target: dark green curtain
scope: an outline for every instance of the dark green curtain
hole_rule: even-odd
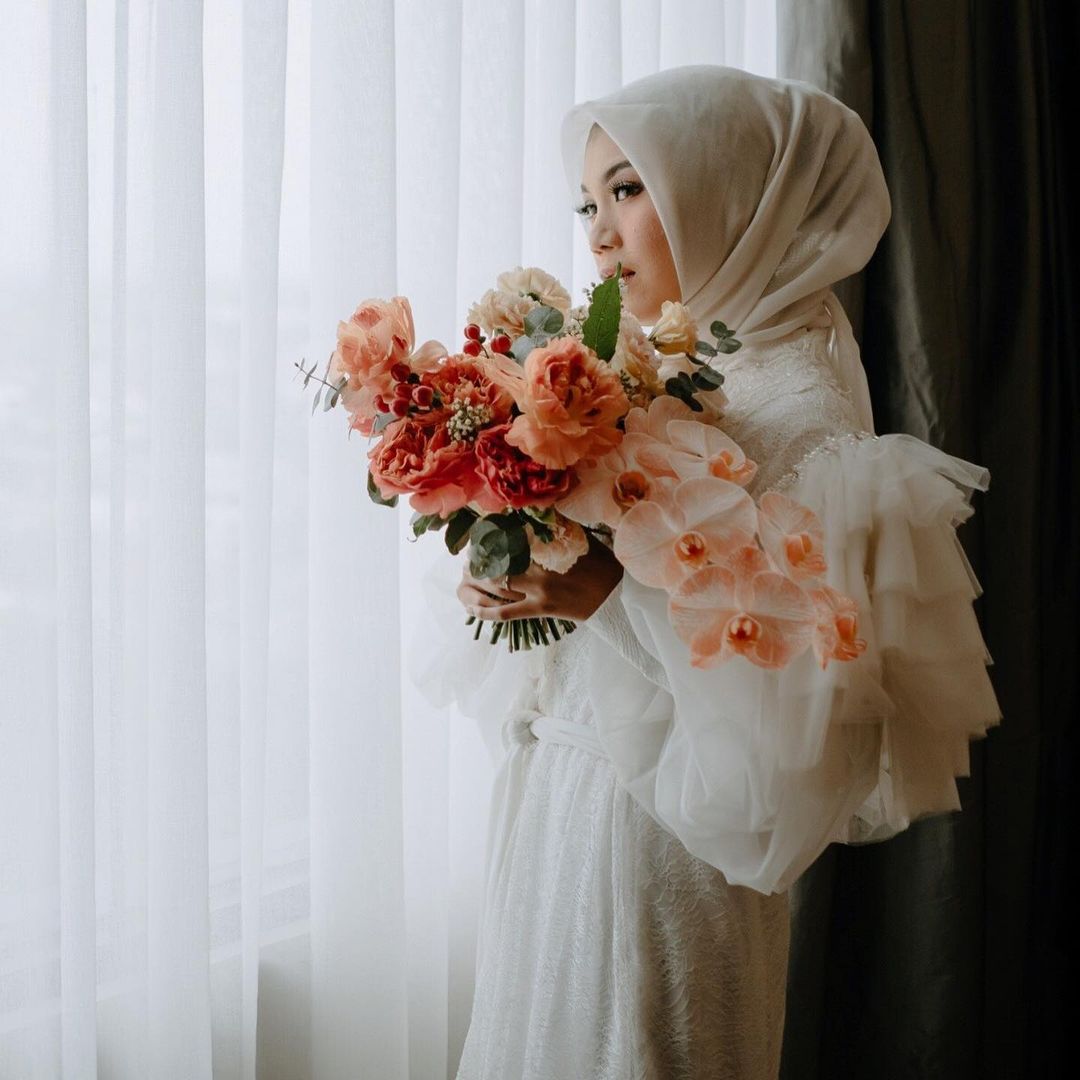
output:
[[[794,887],[792,940],[782,1076],[786,1080],[871,1080],[1059,1077],[1065,1074],[1065,964],[1073,955],[1064,909],[1077,699],[1078,367],[1075,272],[1077,175],[1065,142],[1075,100],[1068,76],[1080,59],[1077,6],[1061,3],[961,3],[954,0],[778,0],[778,75],[818,84],[859,112],[875,139],[892,197],[894,216],[867,270],[837,287],[861,342],[879,433],[906,432],[989,468],[992,482],[959,535],[985,591],[975,605],[994,663],[989,670],[1005,715],[1001,725],[972,746],[972,775],[958,781],[964,810],[923,820],[889,842],[858,847],[833,844]]]

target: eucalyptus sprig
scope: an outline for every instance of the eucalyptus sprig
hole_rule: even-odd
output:
[[[732,354],[743,344],[735,338],[734,333],[721,320],[714,320],[710,326],[710,330],[716,342],[715,346],[700,340],[695,343],[695,353],[687,353],[687,358],[700,369],[691,374],[681,372],[665,381],[665,392],[681,399],[694,411],[703,411],[703,405],[694,396],[698,391],[707,392],[720,388],[725,380],[723,373],[714,368],[705,360],[695,355],[698,351],[709,357],[715,357],[719,353]]]
[[[323,406],[324,412],[335,406],[340,397],[341,392],[348,383],[348,375],[343,375],[334,383],[329,383],[319,376],[314,377],[332,392],[324,400]],[[303,362],[299,363],[294,362],[294,366],[304,372],[303,388],[306,388],[315,371],[315,364],[306,372],[303,366]],[[312,407],[312,416],[318,406],[323,393],[322,387],[316,392]],[[332,352],[325,368],[328,374],[334,356]]]

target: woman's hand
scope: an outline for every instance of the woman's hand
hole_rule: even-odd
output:
[[[609,549],[589,533],[589,551],[578,559],[567,573],[553,573],[532,562],[527,572],[510,576],[511,587],[505,590],[492,579],[471,577],[465,561],[457,595],[468,611],[481,619],[497,621],[539,617],[563,618],[575,621],[585,621],[603,602],[622,578],[623,566]]]

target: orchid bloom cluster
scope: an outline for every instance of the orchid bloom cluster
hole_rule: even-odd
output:
[[[588,534],[609,535],[615,556],[638,582],[667,590],[671,625],[689,647],[694,666],[709,667],[739,655],[762,667],[782,667],[810,645],[823,668],[830,659],[855,659],[866,645],[856,637],[856,604],[823,583],[822,528],[812,512],[778,493],[767,493],[758,506],[745,490],[757,467],[719,427],[726,404],[722,374],[696,355],[735,351],[740,345],[721,321],[711,324],[716,346],[698,340],[698,327],[683,305],[667,301],[649,335],[621,304],[621,273],[587,291],[589,303],[574,308],[566,288],[539,267],[508,270],[469,310],[462,349],[454,354],[432,339],[417,348],[411,306],[405,297],[365,300],[338,329],[324,409],[342,401],[354,430],[380,439],[369,450],[368,494],[375,502],[394,507],[400,494],[409,496],[414,534],[443,529],[447,548],[456,554],[469,544],[470,570],[476,578],[522,573],[532,561],[553,572],[566,572],[588,549]],[[510,648],[548,644],[546,629],[559,636],[555,620],[529,619],[525,628],[515,626]]]

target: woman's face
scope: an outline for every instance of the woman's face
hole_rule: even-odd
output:
[[[659,321],[662,301],[681,301],[681,291],[675,266],[667,239],[653,203],[636,170],[629,165],[623,152],[603,129],[594,125],[586,148],[582,186],[582,203],[577,210],[585,227],[596,264],[601,275],[610,275],[621,261],[624,275],[631,270],[624,295],[624,304],[642,324],[650,327]]]

